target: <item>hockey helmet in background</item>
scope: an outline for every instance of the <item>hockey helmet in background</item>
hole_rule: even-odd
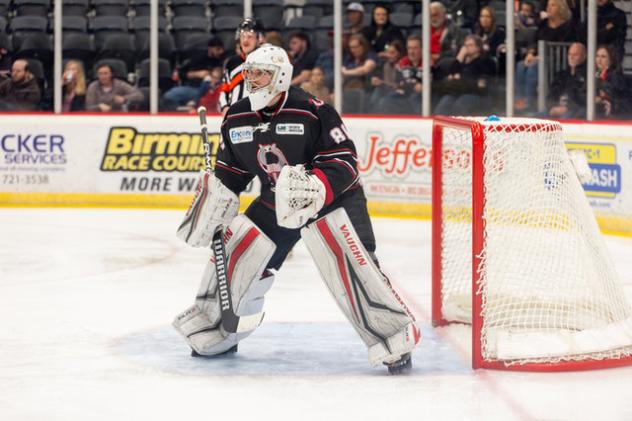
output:
[[[282,48],[269,44],[264,44],[248,55],[244,64],[243,74],[245,82],[245,87],[248,94],[252,110],[255,111],[265,108],[268,104],[270,100],[280,93],[285,92],[289,89],[292,77],[293,67],[285,50]],[[270,73],[270,83],[264,86],[255,86],[257,81],[262,77],[264,72]]]
[[[235,37],[238,41],[242,32],[254,32],[257,36],[258,39],[263,39],[265,33],[265,29],[262,23],[259,19],[249,18],[245,18],[239,25],[236,30]]]

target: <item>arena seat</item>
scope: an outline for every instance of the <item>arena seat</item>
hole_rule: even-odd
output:
[[[172,22],[172,28],[177,48],[182,48],[184,40],[192,33],[208,34],[209,30],[209,22],[206,17],[198,16],[175,16]]]
[[[62,55],[64,59],[71,59],[80,60],[84,65],[84,69],[91,70],[96,54],[92,37],[90,35],[83,33],[75,32],[73,33],[64,34],[62,41]]]
[[[107,36],[104,41],[102,46],[98,51],[98,59],[111,58],[119,59],[125,62],[128,68],[133,68],[136,58],[136,49],[133,35],[129,33],[115,33]]]
[[[129,0],[93,0],[93,3],[97,16],[127,16],[129,9]]]
[[[158,83],[160,91],[166,91],[173,87],[175,83],[171,78],[171,72],[172,74],[171,66],[168,60],[163,59],[159,59],[158,64]],[[145,59],[139,63],[138,78],[138,87],[148,87],[150,83],[150,59]]]
[[[80,16],[85,18],[88,12],[89,8],[89,0],[63,0],[62,12],[64,17],[71,16]]]
[[[211,4],[211,8],[212,14],[214,18],[231,16],[232,17],[238,17],[242,18],[244,13],[243,2],[240,0],[214,0]]]
[[[13,0],[13,6],[15,10],[17,16],[39,16],[43,17],[47,16],[49,10],[51,5],[51,0]]]
[[[171,8],[176,16],[196,16],[201,17],[206,16],[206,0],[171,0]]]
[[[47,69],[51,67],[53,62],[53,46],[49,35],[45,33],[32,33],[25,38],[18,49],[15,50],[14,58],[20,58],[35,59],[41,62]]]
[[[135,11],[136,16],[150,16],[150,6],[151,0],[135,0],[132,5]],[[166,6],[166,0],[159,0],[159,10],[158,12],[159,16],[165,16]]]

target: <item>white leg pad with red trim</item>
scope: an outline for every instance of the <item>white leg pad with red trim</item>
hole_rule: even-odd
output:
[[[420,334],[412,314],[372,259],[361,242],[346,212],[342,207],[301,229],[301,235],[316,264],[323,279],[342,311],[352,324],[369,349],[369,360],[372,365],[396,361],[404,354],[410,352],[420,340]]]
[[[271,288],[275,274],[265,269],[276,248],[273,242],[245,215],[238,215],[224,232],[224,239],[227,258],[227,274],[230,285],[231,296],[236,315],[241,316],[255,315],[262,312],[265,293]],[[224,352],[251,333],[257,326],[247,331],[229,334],[221,328],[221,312],[218,285],[213,257],[211,257],[205,269],[194,305],[178,315],[173,322],[174,327],[197,353],[203,355],[213,355]]]

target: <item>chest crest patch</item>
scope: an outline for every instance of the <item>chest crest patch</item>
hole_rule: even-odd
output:
[[[283,166],[287,165],[288,162],[282,151],[277,146],[275,142],[271,144],[263,145],[259,145],[259,149],[257,155],[257,159],[260,166],[275,183]]]

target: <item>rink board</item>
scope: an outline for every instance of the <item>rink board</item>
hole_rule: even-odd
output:
[[[203,147],[196,116],[92,115],[55,116],[49,115],[6,115],[0,115],[0,206],[81,206],[182,208],[189,204],[198,173],[204,166]],[[358,149],[358,163],[372,215],[429,218],[431,197],[431,134],[432,120],[413,118],[363,118],[345,117],[345,124]],[[563,125],[568,148],[585,150],[593,173],[593,182],[583,187],[604,231],[632,236],[632,124],[606,124],[568,123]],[[209,141],[214,159],[220,140],[219,129],[220,117],[209,117]],[[245,193],[242,206],[246,206],[254,197],[259,186],[254,182]]]

